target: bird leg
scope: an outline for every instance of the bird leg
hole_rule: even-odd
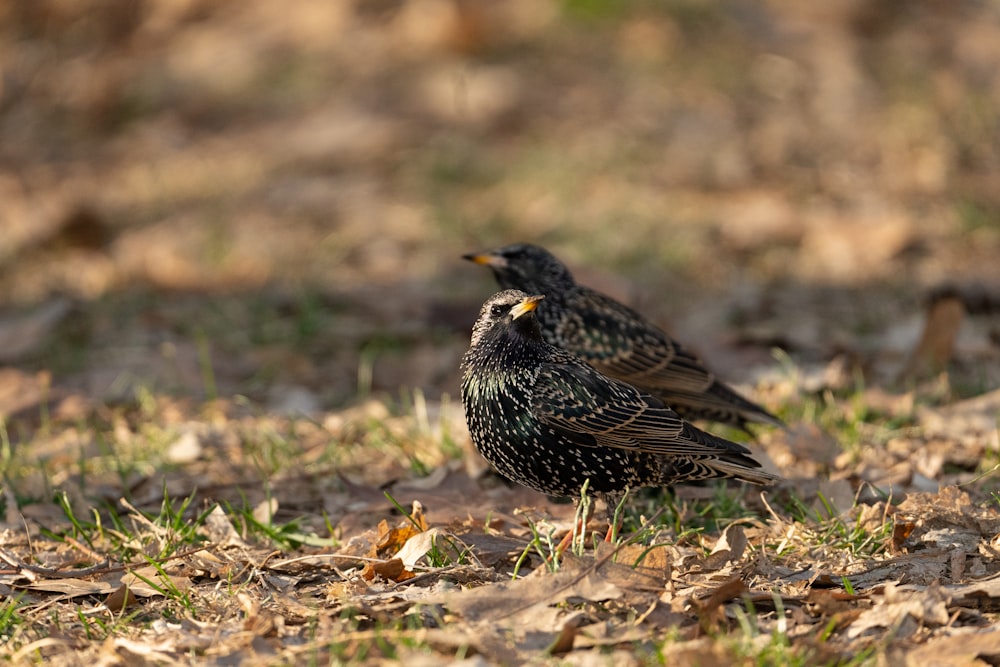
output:
[[[573,529],[567,532],[555,549],[555,553],[561,556],[570,545],[574,543],[578,535],[584,536],[586,531],[586,525],[592,513],[588,512],[588,516],[577,516]],[[605,534],[604,541],[607,543],[613,543],[620,531],[621,525],[621,521],[615,521],[615,513],[613,509],[614,505],[608,505],[608,528]]]
[[[615,524],[612,519],[609,523],[609,527],[605,535],[604,541],[607,543],[613,543],[620,529],[620,525]]]
[[[589,480],[586,480],[581,490],[579,498],[574,498],[575,516],[575,521],[573,529],[568,532],[556,547],[555,553],[561,556],[571,544],[575,542],[578,535],[582,539],[586,532],[586,524],[592,514],[593,506],[592,498],[586,493],[589,485]]]
[[[573,530],[567,533],[557,546],[555,553],[561,555],[576,539],[577,535],[585,535],[587,522],[593,513],[592,497],[587,494],[588,479],[581,490],[580,497],[574,499],[576,520]],[[618,515],[628,494],[627,487],[623,493],[601,493],[596,495],[604,501],[608,524],[608,528],[604,538],[605,543],[613,543],[620,531],[621,525]]]
[[[623,522],[623,518],[620,514],[623,508],[625,500],[630,490],[626,487],[622,493],[602,494],[601,496],[605,503],[608,523],[608,530],[605,536],[605,542],[610,543],[614,542],[620,532],[621,527]]]
[[[575,540],[577,534],[585,529],[585,523],[578,519],[574,524],[574,528],[566,533],[566,534],[555,548],[554,555],[562,557],[561,556],[570,546]]]

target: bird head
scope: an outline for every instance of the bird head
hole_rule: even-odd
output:
[[[490,268],[501,287],[508,289],[516,289],[531,293],[557,294],[574,286],[574,281],[571,273],[560,261],[544,248],[530,244],[518,243],[483,252],[464,255],[464,259]]]
[[[529,295],[518,290],[504,290],[496,294],[486,301],[473,328],[472,339],[473,347],[490,332],[515,327],[523,331],[533,338],[540,337],[537,322],[533,316],[529,316],[537,307],[544,295]]]

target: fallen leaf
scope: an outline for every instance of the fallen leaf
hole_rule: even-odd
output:
[[[496,568],[503,564],[513,564],[523,551],[525,541],[505,535],[500,535],[482,532],[481,530],[468,530],[470,531],[457,533],[463,544],[468,545],[480,563],[487,567]]]
[[[695,610],[698,616],[700,626],[706,632],[710,632],[717,627],[721,619],[718,612],[725,603],[744,594],[747,590],[746,585],[740,577],[735,577],[714,589],[711,594],[699,600],[694,601]]]
[[[416,576],[410,571],[406,569],[402,561],[396,557],[385,561],[370,561],[366,563],[362,571],[361,576],[368,581],[372,581],[377,575],[392,582],[403,582]]]
[[[207,515],[203,525],[199,528],[199,532],[207,536],[212,542],[226,547],[230,546],[247,547],[246,543],[240,536],[222,507],[217,504]]]
[[[857,602],[867,597],[848,594],[834,589],[825,589],[809,588],[805,601],[816,615],[823,616],[830,616],[845,613],[857,608]]]
[[[130,592],[140,597],[149,597],[160,596],[175,591],[185,591],[192,587],[192,580],[184,576],[166,575],[156,568],[149,566],[130,571],[121,577],[121,582],[129,588]]]
[[[670,605],[659,599],[652,602],[645,612],[636,620],[636,624],[640,625],[650,626],[658,630],[663,630],[676,628],[689,620],[689,615],[684,613],[678,612],[673,610]]]
[[[779,448],[783,442],[792,456],[798,461],[828,468],[833,465],[837,458],[842,453],[843,448],[837,440],[821,429],[818,425],[810,423],[796,423],[772,436],[772,442]]]
[[[1000,600],[1000,575],[996,575],[991,578],[966,584],[952,586],[948,587],[948,591],[957,598],[963,598],[971,601],[987,599],[994,601]]]
[[[664,659],[664,664],[673,665],[730,665],[735,664],[734,657],[723,643],[712,637],[704,637],[690,641],[674,642],[666,642],[661,649]]]
[[[407,569],[411,569],[429,552],[433,549],[437,550],[448,562],[457,562],[463,558],[465,550],[461,545],[461,540],[453,535],[436,527],[430,529],[411,536],[397,553],[396,558],[400,559]]]
[[[914,549],[927,543],[947,548],[960,547],[971,553],[977,552],[980,541],[991,539],[1000,533],[1000,511],[994,509],[995,505],[983,506],[974,505],[968,493],[954,486],[944,486],[936,493],[910,493],[896,509],[897,526],[903,523],[905,532],[906,524],[914,525],[903,541],[899,542],[901,547]],[[898,542],[894,534],[894,543]]]
[[[535,574],[513,581],[502,581],[492,585],[464,591],[449,593],[437,598],[431,598],[430,602],[439,603],[470,622],[497,621],[514,617],[520,619],[535,606],[550,607],[572,597],[583,600],[600,601],[620,598],[623,594],[621,589],[599,574],[594,573],[581,577],[582,570],[574,564],[564,565],[562,570],[554,574]]]
[[[136,604],[138,601],[137,597],[132,593],[127,585],[123,584],[106,598],[104,603],[108,610],[114,612],[118,612],[127,607]]]
[[[78,597],[92,595],[103,595],[112,593],[116,588],[112,583],[105,581],[91,581],[73,578],[61,578],[36,581],[24,586],[32,590],[61,593],[71,597]]]
[[[386,520],[381,520],[378,525],[378,538],[375,544],[376,553],[381,556],[394,555],[404,546],[409,539],[418,534],[428,530],[428,526],[419,503],[415,501],[413,510],[408,520],[404,520],[396,528],[390,528]]]
[[[555,639],[545,652],[551,655],[561,655],[569,652],[573,650],[574,641],[577,635],[580,619],[580,615],[574,615],[564,621],[561,629]]]
[[[997,416],[1000,412],[1000,388],[986,393],[941,407],[930,408],[922,405],[916,412],[921,426],[928,433],[962,441],[968,438],[982,438],[995,433],[998,426]]]
[[[995,664],[1000,656],[1000,630],[992,629],[988,630],[963,628],[951,636],[932,638],[926,644],[917,647],[906,654],[906,667],[924,667],[930,665],[937,667],[976,667],[986,664]]]
[[[252,511],[252,515],[255,521],[263,525],[269,525],[273,522],[273,518],[277,512],[279,506],[277,498],[271,496],[256,505]]]
[[[563,566],[569,566],[578,571],[595,564],[597,573],[609,582],[624,590],[661,592],[672,574],[666,547],[647,549],[637,545],[616,546],[605,542],[599,542],[593,558],[578,558],[570,554],[564,555]],[[613,559],[607,559],[608,555],[613,553]]]
[[[742,557],[747,545],[747,539],[743,527],[737,524],[731,524],[724,531],[703,564],[703,570],[716,570],[729,563],[739,561]]]
[[[813,502],[812,507],[820,516],[841,516],[854,506],[855,492],[848,480],[844,479],[821,479],[817,491],[817,499]]]
[[[926,587],[921,590],[905,589],[892,583],[887,583],[884,587],[882,596],[871,609],[865,611],[848,627],[847,636],[854,639],[874,628],[895,628],[909,617],[922,625],[937,626],[947,624],[949,617],[947,606],[952,597],[943,589],[936,585]]]

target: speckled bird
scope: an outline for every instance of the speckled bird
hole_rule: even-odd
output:
[[[577,283],[568,268],[544,248],[529,244],[513,244],[490,251],[465,255],[466,259],[490,268],[501,288],[543,294],[547,297],[536,313],[543,335],[549,343],[573,353],[604,374],[635,386],[659,398],[686,419],[703,419],[733,425],[746,431],[749,422],[783,426],[780,420],[761,406],[745,398],[715,376],[697,356],[639,313],[606,295]]]
[[[577,497],[587,479],[589,493],[603,498],[612,506],[627,489],[714,478],[729,477],[759,484],[771,484],[777,477],[762,470],[747,448],[697,429],[656,398],[632,386],[607,377],[573,355],[545,341],[534,313],[543,295],[530,296],[518,290],[504,290],[485,302],[472,331],[471,344],[463,359],[462,399],[471,436],[480,453],[506,478],[549,495]]]

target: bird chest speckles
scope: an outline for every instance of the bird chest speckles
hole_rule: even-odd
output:
[[[523,433],[530,432],[529,420],[531,419],[529,397],[523,382],[533,382],[533,378],[524,378],[520,383],[514,374],[467,372],[463,379],[462,391],[463,401],[470,424],[470,431],[474,440],[486,434],[508,438],[516,438]]]

